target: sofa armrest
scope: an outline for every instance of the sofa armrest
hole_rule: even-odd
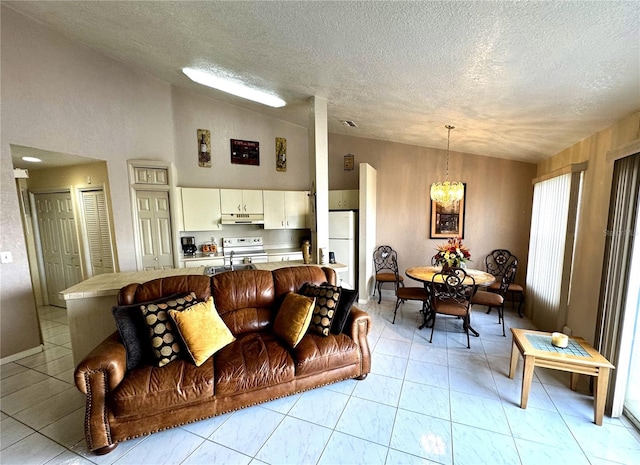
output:
[[[86,395],[85,430],[85,438],[89,449],[93,451],[100,449],[109,451],[113,446],[108,418],[107,399],[108,393],[117,387],[124,378],[126,371],[126,350],[120,339],[118,332],[116,331],[103,341],[86,356],[75,369],[75,382],[78,389]]]
[[[104,372],[107,383],[105,383],[105,389],[112,390],[123,380],[126,372],[126,350],[120,338],[119,333],[115,331],[90,352],[78,365],[75,370],[75,382],[78,389],[86,394],[90,391],[86,381],[88,373],[98,372]]]
[[[365,376],[370,372],[371,366],[371,358],[368,340],[368,336],[371,326],[371,319],[368,313],[358,308],[354,305],[351,309],[345,328],[346,331],[350,327],[350,335],[353,340],[360,348],[362,356],[362,372],[361,376]]]

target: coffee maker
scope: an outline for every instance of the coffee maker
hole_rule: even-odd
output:
[[[182,249],[184,256],[190,256],[192,257],[196,255],[197,247],[195,243],[195,237],[191,236],[185,236],[181,237],[181,241]]]

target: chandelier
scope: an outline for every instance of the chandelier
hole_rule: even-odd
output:
[[[445,206],[450,206],[463,198],[464,194],[464,185],[460,182],[454,181],[450,183],[448,179],[449,173],[449,158],[450,136],[450,131],[456,127],[447,124],[445,127],[448,131],[448,136],[446,162],[446,172],[445,181],[433,183],[430,190],[430,196],[432,200]]]

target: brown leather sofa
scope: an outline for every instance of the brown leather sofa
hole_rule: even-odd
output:
[[[88,448],[96,454],[105,454],[112,451],[119,442],[221,414],[347,379],[364,379],[370,371],[371,362],[367,336],[372,322],[367,313],[353,306],[342,333],[322,336],[307,332],[295,349],[290,349],[270,331],[279,305],[289,291],[297,292],[305,282],[336,284],[336,275],[333,269],[310,266],[300,266],[268,271],[252,270],[229,272],[212,276],[190,275],[157,279],[143,284],[132,284],[120,290],[117,304],[124,305],[151,301],[178,293],[193,292],[201,302],[213,295],[216,309],[236,339],[198,367],[191,360],[178,359],[160,368],[149,364],[127,370],[126,349],[117,331],[101,343],[81,361],[75,372],[75,381],[79,390],[86,394],[85,435]]]

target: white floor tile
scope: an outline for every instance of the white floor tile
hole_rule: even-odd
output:
[[[206,441],[196,449],[182,464],[187,465],[214,464],[237,465],[248,465],[252,460],[252,458],[210,441]]]
[[[28,368],[17,363],[11,362],[0,366],[0,379],[4,380],[10,377],[28,370]],[[4,387],[2,390],[4,396]]]
[[[257,406],[234,412],[232,416],[219,427],[209,438],[210,440],[247,455],[254,456],[283,419],[285,415]],[[251,438],[250,442],[246,438]]]
[[[35,384],[48,378],[47,374],[42,373],[29,369],[24,369],[27,370],[8,377],[3,377],[0,383],[0,391],[3,397]]]
[[[448,465],[452,464],[451,422],[445,420],[404,410],[398,410],[389,447],[442,464]]]
[[[409,358],[413,360],[432,364],[443,365],[448,365],[448,354],[446,349],[431,345],[433,344],[419,342],[415,342],[412,346]]]
[[[523,439],[538,443],[552,445],[563,445],[567,446],[576,442],[568,427],[559,413],[532,408],[522,409],[518,407],[507,408],[505,412],[514,438]]]
[[[376,354],[376,356],[372,358],[372,362],[371,373],[374,373],[392,377],[394,378],[403,379],[405,374],[408,361],[407,359],[395,357],[388,355],[380,354]]]
[[[320,465],[384,465],[387,454],[387,447],[335,431],[330,438],[320,459],[316,464]]]
[[[40,433],[66,447],[70,448],[84,438],[84,430],[85,408],[81,407],[64,416],[53,423],[40,430]]]
[[[277,428],[255,456],[258,460],[272,464],[292,465],[312,463],[316,463],[320,457],[331,435],[331,429],[290,417],[286,417]]]
[[[66,385],[67,389],[57,394],[50,396],[15,414],[15,418],[27,425],[35,429],[39,430],[51,424],[85,405],[85,395],[73,387]]]
[[[1,457],[1,461],[3,465],[39,465],[47,462],[65,451],[63,447],[38,433],[34,433],[2,450]]]
[[[403,385],[399,404],[399,408],[447,420],[451,418],[450,392],[449,390],[423,384],[406,381]]]
[[[180,463],[188,457],[202,444],[207,441],[201,437],[188,432],[180,428],[173,428],[173,429],[155,433],[147,438],[129,451],[117,463],[143,465],[147,464],[156,465],[166,464],[168,465]]]
[[[231,417],[232,413],[227,413],[225,414],[210,418],[180,426],[180,428],[184,429],[192,433],[200,436],[204,438],[207,438],[213,434],[227,419]]]
[[[409,360],[405,376],[405,380],[429,385],[442,388],[449,389],[449,370],[447,366]]]
[[[388,355],[400,358],[408,359],[411,347],[411,342],[404,341],[400,341],[389,339],[385,339],[381,337],[376,346],[374,350],[374,354]]]
[[[516,444],[520,457],[522,465],[533,465],[557,463],[564,463],[574,465],[589,465],[590,463],[581,448],[574,443],[564,444],[554,444],[552,445],[529,441],[524,439],[515,439]]]
[[[67,450],[45,463],[48,465],[92,465],[94,463],[80,455],[76,454],[71,451]]]
[[[452,391],[450,396],[451,406],[451,418],[452,422],[474,427],[502,434],[510,435],[511,433],[507,420],[500,401],[476,396],[459,392]]]
[[[393,449],[389,449],[385,465],[437,465],[437,463],[428,460],[424,458],[413,455],[397,450]]]
[[[368,377],[357,385],[352,395],[356,397],[386,404],[394,407],[398,405],[402,386],[402,380],[373,373],[370,373]]]
[[[305,392],[300,398],[289,412],[290,416],[326,427],[333,429],[337,423],[349,399],[349,396],[333,391],[321,388]],[[358,384],[361,386],[366,380]]]
[[[1,449],[4,449],[34,433],[35,431],[22,423],[8,416],[0,421],[0,435],[1,439],[0,442]]]
[[[499,399],[498,392],[492,375],[490,369],[480,366],[473,369],[456,368],[449,366],[449,375],[450,389],[453,391],[462,392],[488,398]]]
[[[347,404],[341,418],[336,426],[336,430],[350,435],[386,446],[389,444],[395,417],[397,409],[386,405],[371,401],[352,397]]]
[[[42,401],[47,399],[54,395],[70,388],[69,384],[54,378],[47,378],[30,386],[3,397],[2,398],[2,410],[9,415],[13,415],[23,410],[31,407]]]
[[[516,447],[513,438],[509,435],[505,435],[494,432],[465,425],[458,424],[454,422],[452,426],[453,445],[454,443],[453,454],[455,465],[500,464],[510,464],[519,465],[520,461]]]

